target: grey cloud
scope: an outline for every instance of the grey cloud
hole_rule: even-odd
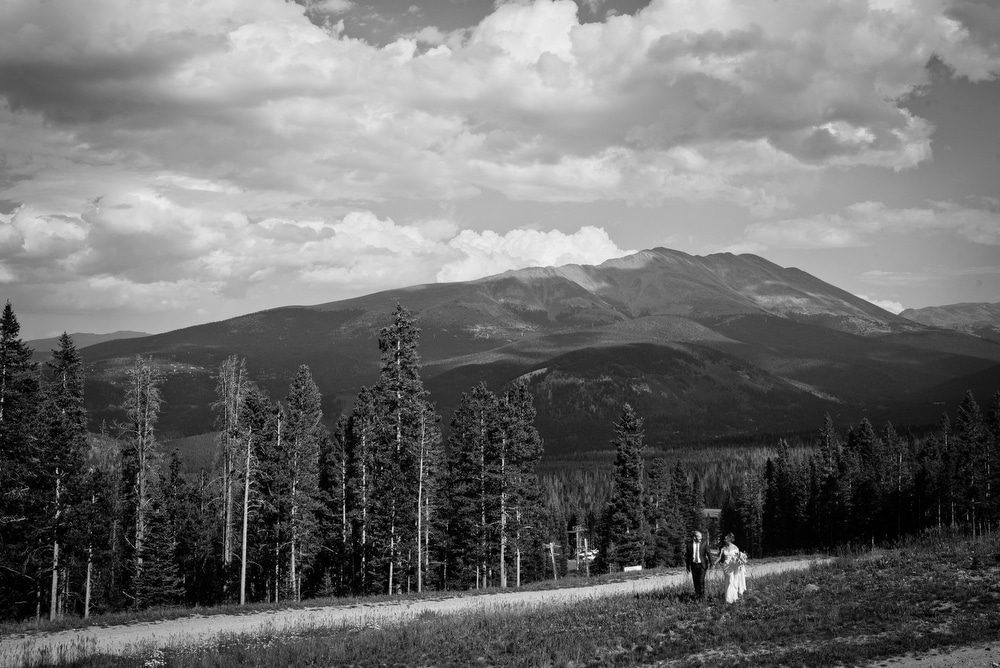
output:
[[[125,118],[152,125],[166,117],[162,108],[176,92],[159,86],[160,79],[171,73],[183,62],[225,48],[224,37],[183,32],[154,37],[128,51],[116,53],[87,53],[59,59],[45,58],[33,59],[31,54],[0,61],[0,92],[13,110],[38,112],[51,122],[62,124],[97,123],[109,120]]]
[[[951,18],[958,21],[968,30],[972,40],[982,48],[996,56],[1000,56],[1000,6],[993,0],[959,0],[945,13]]]

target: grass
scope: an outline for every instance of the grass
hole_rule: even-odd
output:
[[[71,614],[52,620],[45,618],[0,623],[0,637],[7,635],[31,636],[44,633],[87,628],[91,626],[108,627],[176,619],[194,616],[227,615],[242,615],[279,610],[312,608],[328,606],[351,606],[387,602],[411,601],[491,594],[512,590],[502,590],[498,586],[475,590],[430,590],[420,593],[415,592],[392,595],[385,594],[360,597],[327,597],[304,600],[300,602],[290,601],[249,603],[245,605],[229,604],[207,607],[191,607],[175,606],[144,609],[133,609],[93,615],[88,620]],[[668,570],[658,568],[632,573],[595,574],[586,579],[575,574],[561,577],[557,580],[545,580],[525,584],[518,591],[542,591],[611,583],[630,579],[648,577]]]
[[[751,577],[745,598],[731,607],[714,600],[707,604],[692,600],[687,587],[646,594],[595,599],[552,608],[520,607],[450,616],[425,615],[407,623],[377,628],[302,629],[282,635],[230,636],[196,649],[150,650],[137,657],[95,656],[80,662],[52,662],[60,666],[228,667],[233,666],[558,666],[588,668],[648,665],[683,668],[698,666],[852,666],[909,652],[1000,639],[1000,537],[971,540],[920,539],[891,550],[839,557],[828,565],[779,576]]]

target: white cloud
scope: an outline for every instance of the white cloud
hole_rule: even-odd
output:
[[[878,202],[861,202],[851,205],[843,214],[822,214],[808,217],[756,223],[749,225],[739,246],[758,249],[777,248],[845,248],[866,246],[885,235],[895,236],[916,234],[957,236],[973,243],[1000,246],[1000,211],[995,208],[972,208],[958,205],[952,202],[935,202],[924,208],[889,208]]]
[[[906,308],[903,305],[897,301],[872,298],[864,295],[855,295],[858,297],[894,314],[898,314]]]
[[[365,211],[353,211],[336,220],[273,217],[254,222],[238,211],[219,216],[176,204],[152,192],[137,196],[104,198],[75,219],[39,216],[25,207],[0,218],[0,281],[34,286],[33,299],[39,307],[69,311],[131,307],[143,311],[187,309],[219,296],[236,301],[267,294],[284,301],[325,301],[354,294],[425,282],[466,280],[525,266],[597,263],[624,254],[601,228],[583,227],[575,232],[516,230],[500,235],[490,231],[461,230],[450,218],[430,218],[403,225]]]
[[[537,266],[559,266],[567,264],[600,264],[606,260],[635,252],[619,249],[603,229],[587,226],[572,234],[566,234],[557,230],[545,232],[536,230],[513,230],[502,236],[492,231],[478,232],[464,230],[448,242],[448,247],[458,252],[459,257],[445,265],[437,274],[438,281],[464,281],[509,270]]]

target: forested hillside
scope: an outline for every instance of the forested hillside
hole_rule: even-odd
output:
[[[446,434],[421,377],[420,333],[411,314],[398,305],[371,345],[377,346],[380,366],[329,430],[318,384],[303,363],[277,400],[253,378],[246,359],[231,354],[213,372],[214,394],[206,409],[213,415],[212,457],[184,461],[177,451],[166,451],[160,428],[164,371],[152,358],[136,355],[128,362],[118,419],[88,433],[84,398],[88,384],[80,354],[65,334],[43,367],[33,361],[9,302],[0,318],[0,607],[6,617],[81,615],[128,608],[292,600],[328,595],[519,586],[529,581],[565,575],[580,542],[598,549],[594,571],[680,564],[684,542],[694,529],[736,533],[739,545],[755,556],[891,541],[904,535],[947,527],[977,533],[1000,529],[1000,391],[984,412],[971,392],[929,433],[900,432],[888,422],[877,427],[867,419],[840,426],[828,415],[803,437],[759,439],[752,447],[713,446],[694,451],[657,448],[648,443],[643,408],[624,401],[594,437],[614,451],[545,461],[530,377],[503,384],[471,383],[462,394]],[[708,502],[723,506],[717,525],[705,519]]]
[[[325,427],[333,431],[338,416],[349,412],[359,392],[380,370],[377,336],[397,304],[404,306],[421,332],[421,377],[447,432],[464,393],[481,381],[496,389],[523,378],[533,396],[546,457],[609,447],[609,430],[623,403],[630,403],[645,420],[646,438],[652,447],[665,449],[720,440],[750,442],[777,432],[814,430],[827,412],[843,423],[862,419],[906,425],[926,425],[936,419],[936,400],[971,389],[983,404],[1000,382],[1000,341],[926,326],[901,318],[798,269],[781,267],[755,255],[715,254],[701,257],[659,247],[594,265],[521,269],[472,281],[412,286],[324,304],[278,308],[152,336],[96,344],[82,351],[88,379],[86,402],[91,430],[120,419],[126,372],[136,355],[152,359],[163,372],[160,434],[171,439],[203,435],[216,429],[213,405],[218,366],[231,354],[246,360],[249,377],[273,396],[282,396],[300,366],[307,365],[321,393]]]

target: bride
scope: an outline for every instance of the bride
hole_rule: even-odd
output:
[[[722,567],[725,577],[725,603],[732,603],[739,599],[746,589],[745,574],[745,566],[740,556],[740,550],[734,543],[734,536],[731,532],[723,538],[722,546],[720,547],[718,560]]]

